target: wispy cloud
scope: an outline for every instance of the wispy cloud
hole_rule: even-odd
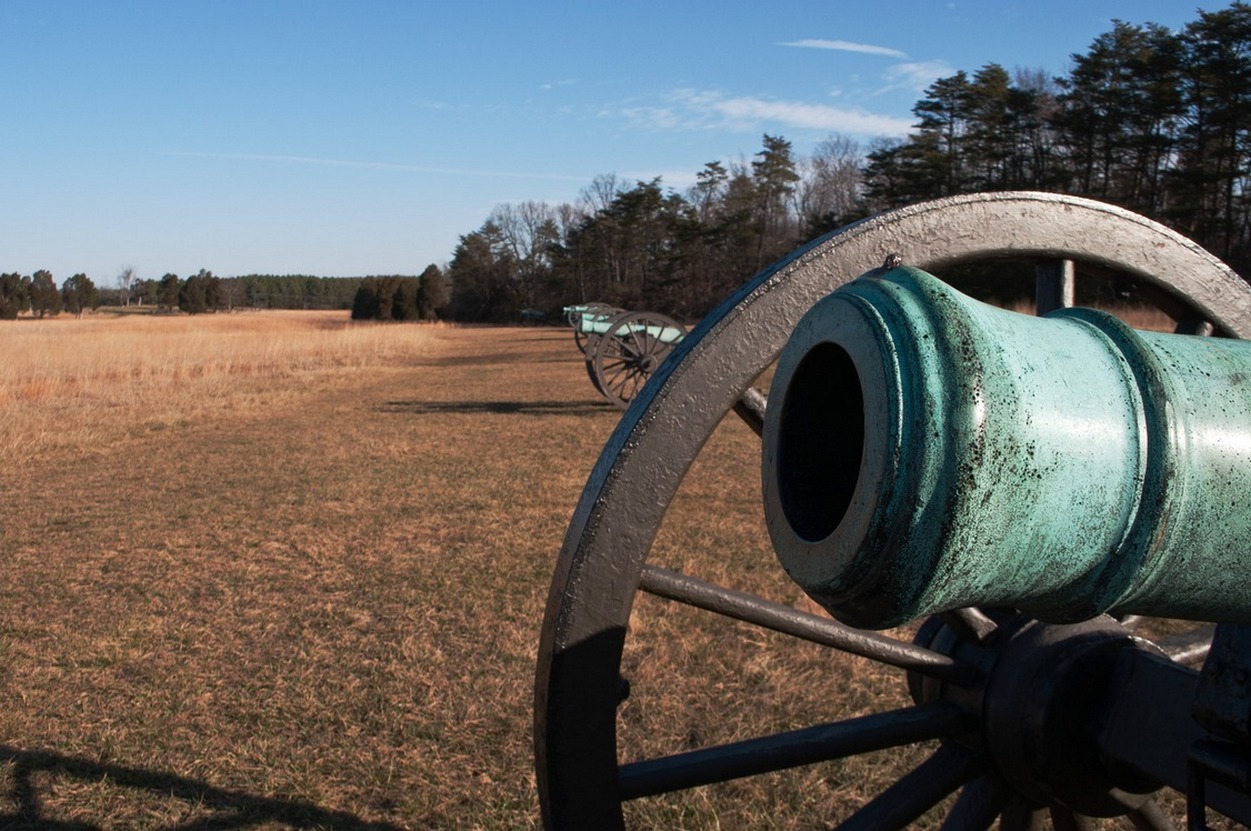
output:
[[[802,48],[810,48],[850,52],[888,57],[899,59],[907,59],[908,55],[903,51],[889,47],[851,42],[842,40],[808,39],[802,39],[796,41],[780,43],[782,46]]]
[[[667,130],[694,129],[711,126],[705,120],[697,119],[693,114],[681,107],[644,105],[601,110],[599,114],[606,117],[623,116],[636,124],[650,129]]]
[[[943,60],[920,62],[906,62],[895,65],[884,71],[888,83],[876,92],[883,93],[903,89],[918,93],[922,92],[937,79],[954,74],[955,70]]]
[[[455,168],[383,162],[374,162],[288,155],[227,153],[182,151],[167,151],[164,155],[184,157],[261,162],[365,169],[427,174],[504,178],[538,179],[566,181],[585,181],[587,177],[562,174],[554,174],[538,172]]]
[[[765,99],[747,96],[726,96],[720,93],[694,90],[680,90],[669,96],[669,106],[636,108],[625,111],[626,116],[655,129],[693,129],[716,128],[747,131],[758,129],[763,125],[877,136],[905,136],[911,126],[908,120],[873,113],[857,108],[843,108],[804,102]]]
[[[949,64],[942,60],[917,61],[909,60],[908,54],[901,50],[881,45],[859,43],[841,40],[811,39],[803,39],[779,44],[780,46],[834,50],[881,56],[896,59],[900,61],[881,71],[886,83],[873,93],[880,94],[904,90],[915,93],[923,92],[935,80],[955,72]]]

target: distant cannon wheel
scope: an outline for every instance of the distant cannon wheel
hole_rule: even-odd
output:
[[[820,298],[899,251],[905,263],[942,274],[944,267],[979,261],[1012,260],[1052,264],[1059,274],[1072,264],[1131,276],[1187,331],[1210,331],[1240,337],[1251,335],[1251,288],[1201,247],[1140,216],[1095,202],[1048,194],[1004,193],[955,197],[903,208],[842,229],[783,260],[753,279],[684,339],[666,368],[618,424],[580,499],[555,570],[539,647],[536,684],[536,774],[544,821],[549,829],[625,828],[624,803],[752,775],[925,742],[938,743],[929,758],[844,817],[822,817],[841,828],[902,829],[954,796],[944,828],[1036,828],[1049,820],[1058,828],[1087,827],[1086,810],[1067,801],[1040,799],[1007,783],[999,759],[987,749],[986,725],[963,718],[937,690],[965,684],[969,695],[993,698],[997,691],[977,686],[975,661],[989,661],[1007,638],[994,638],[1000,619],[976,609],[950,611],[923,624],[914,640],[850,629],[828,618],[732,588],[733,573],[712,582],[662,569],[647,562],[661,522],[691,466],[728,411],[747,412],[739,404],[775,360],[800,317]],[[900,668],[916,704],[709,748],[676,747],[654,758],[620,759],[619,747],[638,743],[618,710],[631,694],[631,680],[622,676],[635,641],[628,642],[636,596],[641,592],[673,602],[645,604],[660,621],[691,607],[707,611],[747,639],[764,640],[755,626],[840,652],[863,656],[882,668]],[[1153,800],[1128,800],[1121,813],[1138,828],[1172,828]],[[1158,643],[1175,662],[1203,656],[1209,632]],[[754,700],[740,701],[742,713],[716,712],[727,723],[753,723]],[[838,696],[841,678],[834,672],[827,680],[804,678]],[[1039,278],[1039,307],[1054,306],[1047,280]],[[701,460],[700,471],[712,471],[716,461]],[[777,566],[772,560],[751,566],[757,571]],[[1121,626],[1104,618],[1099,626]]]
[[[600,337],[593,351],[587,353],[588,368],[596,387],[611,403],[622,409],[626,408],[643,386],[685,334],[685,328],[668,317],[650,312],[622,312],[610,319],[604,335]]]
[[[575,342],[580,352],[585,355],[594,349],[598,342],[599,338],[598,334],[583,332],[581,325],[582,316],[595,317],[606,317],[618,314],[621,310],[608,304],[596,302],[588,304],[577,311],[572,311],[566,316],[573,329]]]

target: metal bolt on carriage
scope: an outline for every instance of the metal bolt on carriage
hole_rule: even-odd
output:
[[[1039,193],[993,193],[945,198],[878,215],[825,237],[759,274],[679,341],[627,409],[584,488],[556,565],[538,651],[535,728],[537,778],[544,823],[551,829],[624,828],[623,805],[687,789],[904,746],[926,747],[924,759],[838,821],[841,829],[903,829],[920,820],[948,829],[1125,827],[1163,829],[1251,818],[1251,343],[1251,287],[1225,265],[1181,235],[1131,212],[1084,199]],[[635,683],[627,675],[632,608],[643,593],[742,629],[757,627],[896,670],[904,706],[641,759],[619,759],[619,741],[629,728],[617,715]],[[733,411],[759,436],[764,523],[775,558],[754,567],[782,569],[823,614],[738,589],[733,577],[678,573],[648,561],[663,517],[715,428]],[[1036,315],[1004,311],[965,297],[934,277],[955,266],[1008,259],[1037,265]],[[1175,334],[1139,332],[1103,312],[1070,308],[1076,273],[1124,275],[1178,324]],[[582,310],[584,333],[610,342],[612,310]]]

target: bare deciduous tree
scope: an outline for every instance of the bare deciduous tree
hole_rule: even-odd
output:
[[[134,266],[130,265],[125,265],[118,274],[117,281],[123,297],[123,304],[129,307],[131,289],[137,277],[137,272]]]

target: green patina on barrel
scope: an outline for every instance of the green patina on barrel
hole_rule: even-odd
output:
[[[897,268],[848,283],[815,305],[800,322],[780,359],[764,431],[763,478],[767,521],[779,559],[793,579],[837,617],[858,627],[888,627],[936,611],[972,605],[1014,607],[1049,621],[1077,621],[1105,611],[1251,623],[1251,384],[1251,342],[1142,332],[1094,309],[1066,309],[1038,319],[974,301],[917,268]]]

